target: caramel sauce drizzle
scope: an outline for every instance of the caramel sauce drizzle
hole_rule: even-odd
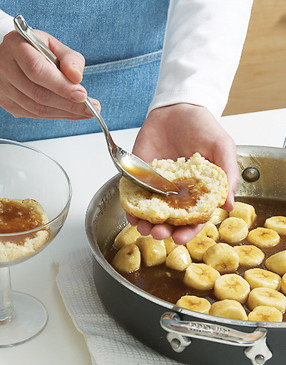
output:
[[[10,201],[6,201],[2,200],[0,203],[0,234],[22,232],[30,230],[36,228],[42,224],[42,217],[40,213],[36,211],[33,207],[25,206],[19,202],[8,200]]]
[[[175,208],[175,209],[179,208],[186,209],[191,206],[195,206],[197,202],[203,195],[208,193],[209,189],[198,179],[194,178],[180,178],[172,181],[179,188],[179,193],[175,195],[174,194],[162,197],[161,199],[165,200],[169,206]]]

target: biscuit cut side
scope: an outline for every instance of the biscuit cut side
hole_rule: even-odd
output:
[[[16,199],[0,198],[0,262],[6,262],[20,258],[24,256],[33,254],[42,246],[46,243],[49,237],[49,232],[48,228],[33,232],[25,233],[25,231],[29,231],[48,223],[48,218],[42,206],[36,201],[32,199]],[[23,234],[19,234],[19,232],[24,232]],[[12,234],[18,232],[18,234]]]
[[[164,177],[175,183],[179,186],[180,183],[185,184],[182,189],[188,189],[187,193],[181,194],[171,197],[171,200],[160,194],[152,193],[138,186],[122,176],[119,186],[120,199],[123,209],[131,215],[155,224],[167,223],[175,226],[204,223],[209,220],[215,209],[223,205],[227,197],[228,191],[228,186],[226,174],[221,168],[211,163],[200,155],[199,153],[195,153],[190,159],[178,158],[177,161],[169,160],[154,160],[150,165]]]

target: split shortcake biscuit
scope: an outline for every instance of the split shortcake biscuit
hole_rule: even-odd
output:
[[[0,198],[0,262],[6,262],[20,258],[24,256],[33,254],[42,246],[46,243],[49,237],[49,232],[48,228],[37,230],[37,228],[42,226],[49,222],[45,211],[39,203],[32,199],[18,199]]]
[[[121,204],[124,210],[133,216],[150,222],[153,224],[167,223],[175,226],[204,223],[208,221],[216,208],[224,204],[228,194],[228,186],[226,174],[222,169],[202,157],[199,153],[195,153],[190,159],[178,158],[177,161],[169,160],[159,160],[155,159],[150,165],[164,177],[176,184],[180,190],[179,194],[166,196],[159,194],[150,192],[134,184],[124,177],[121,178],[119,186],[120,198]]]

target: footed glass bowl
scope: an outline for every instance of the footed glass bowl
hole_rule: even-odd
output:
[[[24,342],[38,334],[46,325],[48,316],[45,307],[35,298],[29,295],[17,292],[12,292],[10,281],[10,266],[31,258],[45,248],[57,234],[63,225],[67,216],[71,199],[71,185],[68,175],[58,163],[45,154],[24,144],[0,138],[0,264],[0,347],[12,346]],[[10,215],[17,213],[17,206],[10,210],[2,204],[7,199],[18,200],[33,199],[41,205],[47,217],[46,221],[27,230],[28,225],[21,230],[21,224],[10,224],[17,222],[17,218]],[[17,215],[30,214],[28,210],[19,211]]]

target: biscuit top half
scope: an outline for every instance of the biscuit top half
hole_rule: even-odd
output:
[[[160,174],[177,185],[179,189],[179,194],[166,196],[156,193],[152,193],[122,177],[119,185],[120,199],[123,209],[130,214],[138,218],[146,220],[154,224],[168,223],[174,225],[183,225],[204,223],[209,220],[214,210],[223,205],[227,197],[228,191],[228,187],[227,178],[225,172],[219,167],[202,157],[199,153],[196,153],[188,159],[180,158],[175,161],[169,159],[165,160],[159,160],[155,159],[150,165]]]

